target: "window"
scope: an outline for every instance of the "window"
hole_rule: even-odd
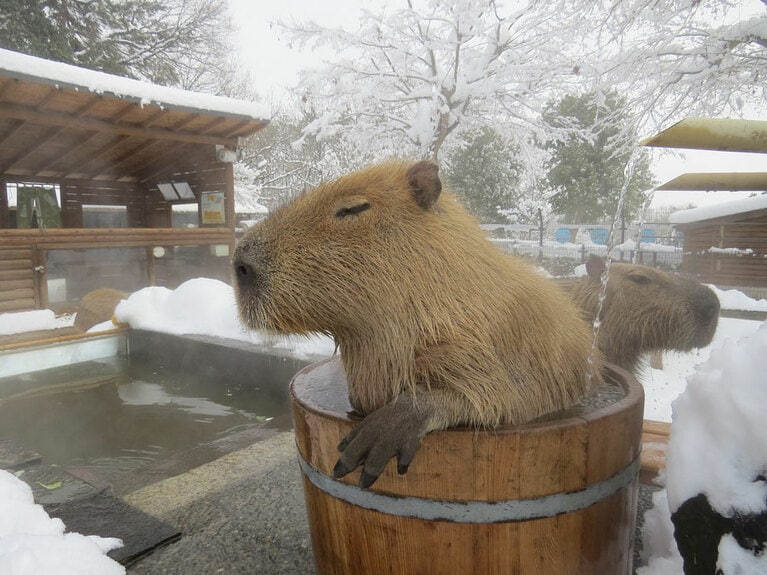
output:
[[[128,217],[127,206],[121,205],[116,206],[106,205],[90,205],[84,204],[82,207],[82,224],[84,228],[128,228]]]

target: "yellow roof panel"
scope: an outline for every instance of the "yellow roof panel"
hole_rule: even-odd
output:
[[[657,190],[700,191],[767,191],[767,172],[728,172],[726,173],[685,173],[655,188]]]
[[[654,136],[644,139],[639,144],[644,146],[744,152],[767,153],[767,121],[730,119],[696,118],[686,118]]]

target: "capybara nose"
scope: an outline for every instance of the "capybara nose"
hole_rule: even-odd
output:
[[[234,259],[233,264],[234,274],[238,283],[246,283],[251,280],[255,277],[255,269],[249,264],[240,259]]]
[[[720,309],[720,303],[718,298],[712,290],[704,286],[698,293],[696,298],[695,305],[696,312],[699,318],[706,322],[710,321],[714,318],[718,316]]]

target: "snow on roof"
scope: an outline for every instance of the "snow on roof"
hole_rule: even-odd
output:
[[[673,224],[683,224],[690,223],[744,213],[767,208],[767,193],[766,193],[742,199],[675,212],[670,215],[669,221]]]
[[[87,69],[6,50],[0,48],[0,75],[16,78],[22,80],[51,84],[59,87],[115,96],[119,98],[137,100],[143,105],[153,104],[163,107],[186,110],[210,112],[221,115],[246,117],[258,120],[269,120],[269,108],[262,104],[225,97],[199,93],[158,85]]]

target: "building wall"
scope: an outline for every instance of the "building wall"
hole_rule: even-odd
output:
[[[701,222],[677,225],[677,227],[684,235],[684,252],[682,269],[705,282],[725,286],[767,287],[767,209]]]

